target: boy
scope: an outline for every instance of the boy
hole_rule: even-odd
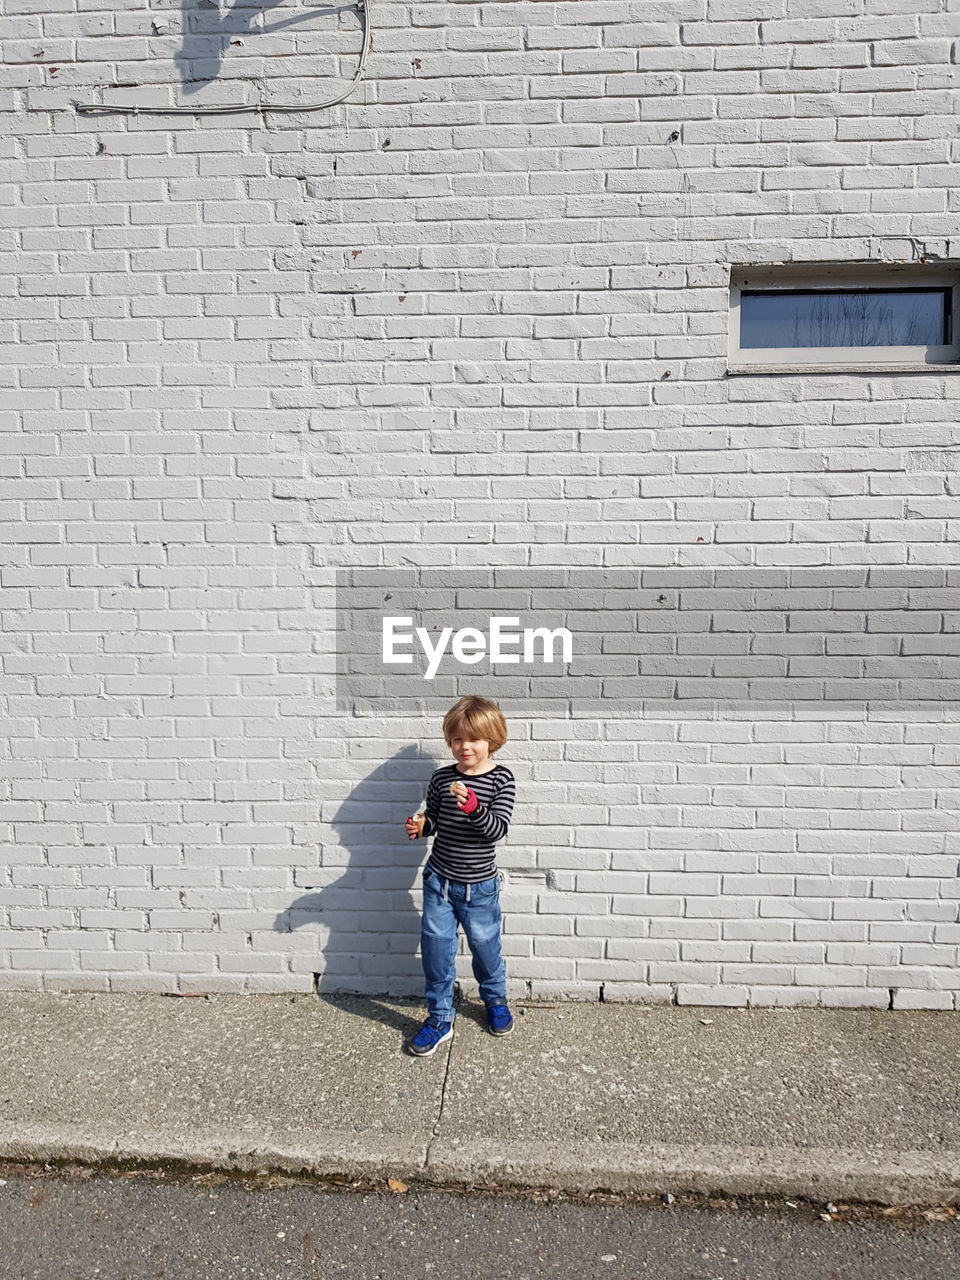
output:
[[[513,1029],[513,1018],[506,1002],[506,973],[501,951],[500,877],[495,864],[495,843],[507,834],[515,797],[515,779],[508,767],[489,759],[507,740],[507,724],[496,703],[476,696],[463,697],[444,715],[443,734],[456,762],[437,769],[430,778],[424,814],[405,819],[408,838],[435,836],[432,851],[423,873],[423,909],[421,947],[428,1018],[409,1043],[412,1054],[426,1057],[453,1034],[455,1011],[452,1003],[458,944],[458,924],[462,924],[471,950],[473,973],[487,1009],[488,1028],[493,1035],[505,1035]]]

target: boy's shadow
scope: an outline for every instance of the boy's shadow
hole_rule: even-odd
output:
[[[419,950],[421,910],[411,888],[419,883],[427,852],[426,841],[407,838],[403,819],[419,810],[436,764],[422,758],[413,747],[403,749],[363,779],[340,805],[330,824],[339,839],[321,852],[321,866],[317,872],[297,871],[297,882],[306,887],[313,878],[322,886],[303,894],[275,918],[274,930],[288,933],[306,925],[320,924],[326,931],[316,965],[318,993],[332,1003],[349,1002],[352,1011],[412,1035],[427,1014],[423,1002],[423,973]],[[372,996],[418,1000],[408,1019]],[[338,878],[328,883],[337,868],[343,869]]]
[[[181,45],[174,57],[185,94],[195,93],[217,78],[225,52],[231,43],[243,44],[246,38],[273,33],[317,18],[356,10],[356,3],[326,5],[298,12],[268,24],[263,22],[263,16],[270,10],[284,4],[286,0],[234,0],[230,7],[221,13],[219,0],[181,0]],[[357,21],[362,22],[358,12]]]

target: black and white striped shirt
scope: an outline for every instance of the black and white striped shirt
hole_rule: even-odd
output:
[[[428,783],[424,837],[435,836],[427,866],[440,876],[465,883],[475,883],[492,878],[497,872],[495,861],[495,843],[507,835],[515,798],[515,781],[512,772],[504,765],[498,764],[483,774],[471,775],[462,772],[455,763],[436,769]],[[449,788],[458,779],[477,794],[479,805],[472,813],[466,814],[459,809],[456,798]]]

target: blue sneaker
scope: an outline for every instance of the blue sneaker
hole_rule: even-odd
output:
[[[453,1023],[447,1022],[437,1025],[427,1019],[411,1040],[409,1046],[412,1053],[417,1056],[426,1056],[432,1054],[439,1044],[452,1037],[453,1033]]]
[[[488,1030],[495,1035],[506,1035],[513,1029],[514,1019],[507,1005],[503,1004],[487,1006]]]

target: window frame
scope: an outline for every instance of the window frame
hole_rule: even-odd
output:
[[[877,263],[791,264],[731,267],[729,296],[728,373],[756,373],[876,371],[940,372],[960,368],[960,264],[881,264]],[[846,291],[862,289],[912,289],[949,288],[951,341],[948,345],[908,346],[744,348],[740,346],[740,309],[742,292]]]

